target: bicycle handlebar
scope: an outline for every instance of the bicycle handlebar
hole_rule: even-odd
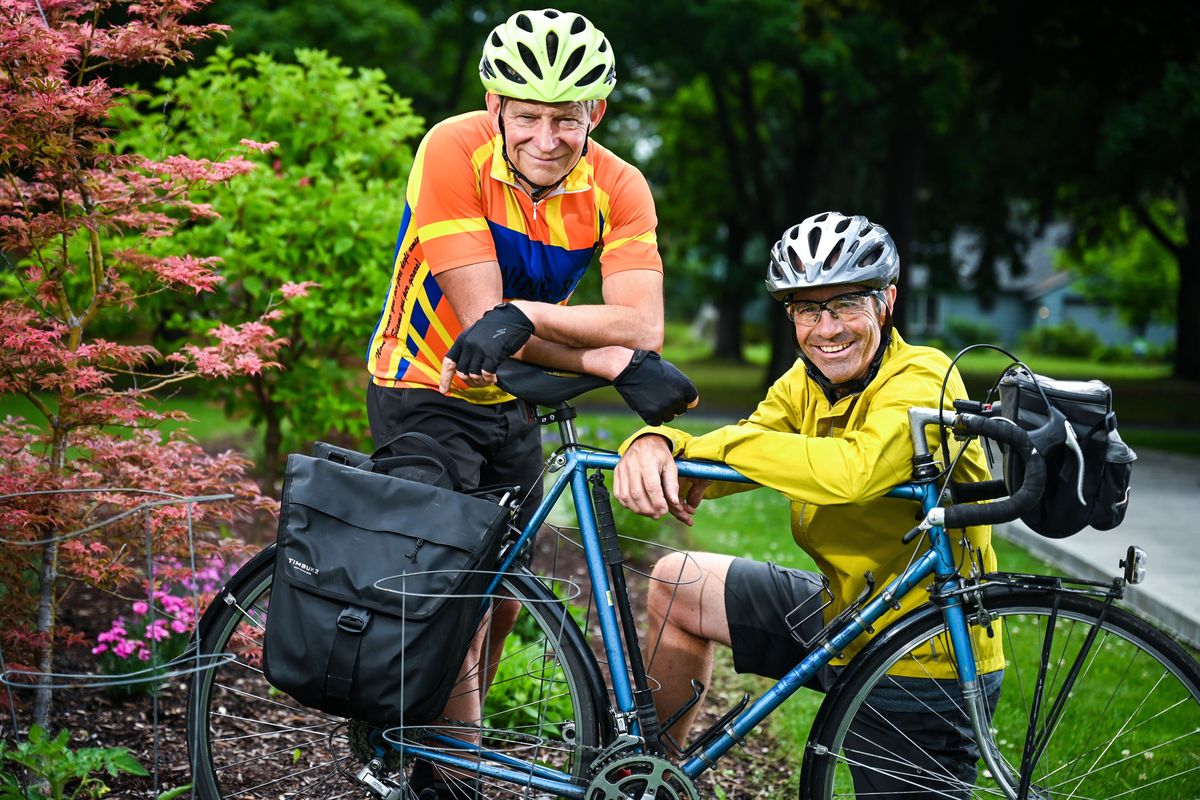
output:
[[[1033,508],[1043,493],[1046,483],[1046,470],[1043,458],[1030,442],[1028,433],[1009,420],[1001,417],[985,417],[973,414],[958,414],[955,419],[954,428],[956,432],[987,437],[999,443],[1007,445],[1024,457],[1024,474],[1019,488],[1005,499],[993,503],[956,505],[946,508],[944,526],[948,528],[958,528],[976,525],[994,524],[1015,520]],[[959,499],[973,499],[972,495],[979,499],[995,495],[997,481],[987,481],[977,484],[961,485]]]

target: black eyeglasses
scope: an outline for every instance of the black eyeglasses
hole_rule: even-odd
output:
[[[867,290],[839,295],[824,301],[796,301],[787,303],[787,311],[789,318],[793,323],[806,327],[812,327],[819,324],[822,311],[828,311],[834,319],[849,319],[865,315],[872,312],[871,299],[882,300],[882,293],[878,290]]]

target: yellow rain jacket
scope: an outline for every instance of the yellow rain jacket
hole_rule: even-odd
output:
[[[864,573],[872,571],[878,590],[898,576],[928,541],[923,536],[904,546],[900,539],[914,524],[919,508],[911,501],[882,497],[889,489],[910,479],[913,451],[907,412],[910,407],[938,407],[942,383],[951,362],[940,350],[907,344],[895,331],[874,380],[860,393],[844,397],[831,405],[800,360],[774,384],[750,418],[697,437],[668,427],[642,428],[622,448],[641,435],[654,432],[671,439],[675,456],[726,463],[757,483],[781,492],[791,500],[792,536],[828,579],[835,600],[825,613],[827,621],[854,601],[865,587]],[[891,673],[916,677],[954,678],[957,673],[943,641],[916,654],[917,662],[902,660]],[[960,461],[954,477],[960,481],[989,479],[981,444],[973,440]],[[985,673],[1004,667],[1000,640],[979,632],[974,641],[979,665]],[[876,626],[877,631],[928,600],[928,581],[902,599],[900,611],[889,611]],[[985,570],[997,569],[988,526],[968,528],[970,545],[982,551]],[[956,369],[946,385],[945,408],[968,395]],[[707,499],[754,487],[716,482],[704,493]],[[844,666],[870,637],[866,634],[855,641],[833,665]],[[961,551],[959,531],[951,531],[957,563],[969,565]],[[936,427],[927,429],[936,454]],[[952,454],[959,445],[951,440]]]

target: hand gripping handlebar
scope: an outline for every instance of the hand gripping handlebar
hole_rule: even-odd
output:
[[[1019,488],[1005,499],[986,504],[963,504],[951,506],[945,510],[944,527],[951,528],[1000,523],[1017,519],[1033,508],[1043,493],[1046,483],[1046,470],[1043,458],[1030,442],[1027,432],[1003,417],[985,417],[973,414],[960,414],[955,417],[954,429],[956,433],[983,436],[1008,446],[1024,457],[1024,474]],[[985,482],[982,486],[986,487],[995,482]],[[960,491],[959,499],[966,499]]]

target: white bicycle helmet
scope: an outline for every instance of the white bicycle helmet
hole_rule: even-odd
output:
[[[516,99],[548,103],[606,99],[616,82],[614,55],[606,37],[584,17],[578,13],[544,9],[516,12],[504,23],[495,27],[485,42],[479,69],[484,88],[489,92]]]
[[[771,249],[766,288],[774,300],[785,301],[796,291],[806,288],[850,284],[882,289],[897,282],[900,269],[899,256],[893,239],[883,227],[872,223],[862,215],[847,216],[837,212],[825,212],[810,217],[788,229]]]

